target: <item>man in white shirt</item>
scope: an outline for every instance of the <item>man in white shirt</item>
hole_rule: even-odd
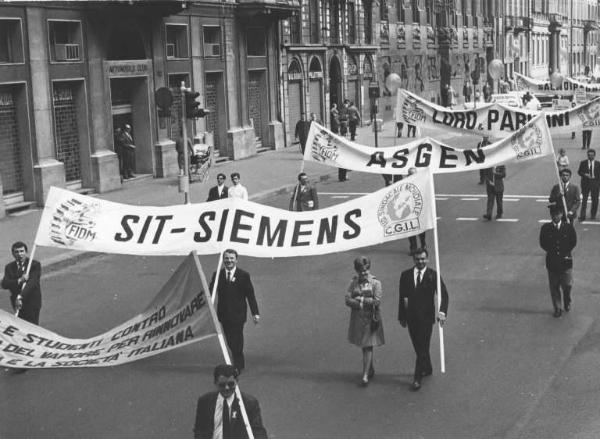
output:
[[[237,370],[233,365],[221,364],[214,369],[214,381],[217,391],[210,392],[203,395],[198,399],[194,431],[194,439],[244,439],[248,437],[239,402],[235,393],[237,385]],[[248,418],[249,424],[256,439],[267,439],[267,434],[262,422],[260,407],[256,398],[246,393],[241,393],[244,408]]]
[[[237,171],[231,174],[231,179],[233,186],[229,188],[228,193],[228,198],[240,198],[248,201],[248,194],[247,190],[240,182],[240,175]]]

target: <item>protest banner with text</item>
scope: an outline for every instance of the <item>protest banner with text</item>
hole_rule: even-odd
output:
[[[600,126],[600,98],[567,110],[543,112],[521,108],[517,109],[494,103],[478,104],[476,108],[454,109],[439,106],[403,89],[399,89],[397,95],[396,122],[411,124],[423,128],[430,128],[447,129],[462,133],[468,132],[477,135],[487,135],[499,139],[506,137],[524,127],[534,118],[540,114],[544,115],[551,134],[564,134],[590,127]]]
[[[320,210],[301,212],[293,212],[235,198],[231,198],[205,203],[167,206],[163,207],[127,205],[90,197],[54,187],[49,192],[35,240],[36,245],[66,248],[74,250],[137,255],[184,255],[194,250],[199,254],[217,254],[230,247],[245,255],[268,258],[302,256],[333,253],[405,238],[431,228],[434,222],[431,208],[434,198],[433,189],[427,170],[408,179],[365,196]]]
[[[186,258],[148,306],[145,311],[115,328],[98,336],[85,339],[77,339],[67,338],[18,318],[0,309],[0,366],[19,368],[52,368],[113,366],[134,361],[161,353],[216,335],[217,331],[209,307],[210,296],[203,290],[199,270],[194,261],[194,256],[190,255]]]
[[[522,75],[516,72],[514,73],[518,89],[528,91],[531,93],[548,95],[569,96],[574,94],[579,90],[584,91],[594,97],[600,96],[600,83],[587,83],[575,80],[574,78],[565,77],[559,87],[555,87],[549,80],[540,80]]]
[[[376,148],[355,143],[335,134],[321,125],[313,122],[308,136],[303,160],[316,162],[331,166],[369,173],[386,174],[408,174],[408,170],[413,167],[418,169],[427,168],[434,174],[462,172],[487,168],[505,163],[517,163],[553,154],[552,141],[544,115],[538,115],[519,130],[500,141],[483,147],[463,148],[456,148],[445,145],[432,138],[426,137],[398,146]]]

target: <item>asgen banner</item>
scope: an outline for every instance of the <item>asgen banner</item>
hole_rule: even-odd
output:
[[[143,312],[121,325],[103,334],[87,339],[76,339],[66,338],[0,310],[0,366],[20,368],[50,368],[115,366],[148,357],[216,335],[216,329],[209,307],[210,296],[205,294],[201,280],[199,262],[191,255],[183,262],[147,308]]]
[[[52,187],[49,193],[40,222],[35,241],[37,245],[57,247],[83,251],[143,255],[185,255],[194,250],[199,254],[217,254],[230,247],[242,254],[258,257],[281,257],[304,256],[339,252],[405,238],[435,227],[432,209],[434,197],[432,180],[428,171],[423,171],[409,178],[365,196],[320,210],[301,212],[293,212],[234,198],[224,199],[207,203],[168,206],[164,207],[127,205],[103,200]]]
[[[549,80],[539,80],[525,76],[515,72],[516,83],[519,90],[523,90],[530,91],[531,93],[562,96],[575,94],[577,90],[584,90],[589,94],[594,97],[600,96],[600,83],[586,83],[567,77],[565,77],[560,87],[554,87]]]
[[[445,145],[432,138],[427,137],[399,146],[376,148],[355,143],[333,133],[319,124],[313,122],[308,136],[303,160],[316,162],[331,166],[369,173],[388,174],[407,174],[410,168],[427,168],[433,173],[453,173],[488,168],[504,163],[516,163],[534,159],[553,154],[553,146],[545,118],[540,114],[513,134],[498,142],[479,148],[456,148]]]
[[[478,104],[476,108],[460,109],[451,109],[439,106],[400,88],[397,95],[396,121],[419,126],[423,128],[437,128],[450,129],[458,132],[484,135],[485,134],[495,138],[504,138],[519,130],[539,114],[544,114],[551,134],[569,133],[580,130],[586,127],[600,126],[600,98],[568,110],[546,112],[524,109],[516,109],[496,103]]]

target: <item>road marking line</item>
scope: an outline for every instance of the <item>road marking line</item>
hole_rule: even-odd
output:
[[[548,200],[546,199],[537,199],[536,202],[539,202],[548,203]]]
[[[479,198],[461,198],[461,201],[478,201],[481,199]]]
[[[587,221],[583,221],[582,223],[581,221],[581,224],[588,225],[600,225],[600,222]]]
[[[538,220],[538,223],[548,223],[552,220],[546,219],[545,219]]]
[[[372,192],[319,192],[320,195],[337,195],[360,196],[369,194]]]
[[[436,194],[437,196],[446,197],[475,197],[484,198],[488,196],[485,194],[445,194],[439,193],[441,194]],[[544,196],[538,195],[524,195],[513,194],[509,195],[504,195],[505,197],[510,198],[520,198],[539,199],[543,197]]]
[[[479,218],[467,217],[459,217],[455,219],[458,221],[475,221],[479,220]]]
[[[435,197],[436,201],[443,201],[448,200],[448,197],[436,197],[436,199]]]
[[[520,219],[512,218],[501,218],[499,219],[495,219],[499,222],[518,222],[519,220]]]
[[[510,202],[517,202],[521,200],[517,198],[505,198],[502,200]]]
[[[337,195],[335,196],[331,196],[331,198],[340,199],[346,199],[350,197],[349,195]]]

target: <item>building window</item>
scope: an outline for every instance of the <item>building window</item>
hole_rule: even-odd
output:
[[[0,63],[23,63],[23,53],[21,35],[21,22],[17,19],[0,19]]]
[[[364,39],[366,44],[372,44],[372,0],[364,0]]]
[[[468,24],[468,11],[467,0],[462,0],[461,3],[462,22],[463,26],[467,26]]]
[[[71,62],[81,60],[82,37],[81,28],[81,23],[77,21],[55,21],[51,20],[49,23],[49,33],[51,60],[55,62]]]
[[[310,43],[320,43],[320,11],[319,0],[310,0],[309,7],[309,21],[310,39]]]
[[[300,2],[300,12],[294,15],[290,19],[290,38],[292,44],[301,44],[301,28],[302,6],[302,2]]]
[[[405,17],[404,0],[396,0],[396,5],[397,21],[400,22],[404,23],[405,21]]]
[[[330,42],[333,44],[340,44],[340,15],[339,4],[337,0],[330,0],[329,4],[330,10]]]
[[[478,6],[479,0],[472,0],[472,4],[471,9],[472,7],[473,24],[474,26],[478,26],[478,20],[479,10]]]
[[[420,16],[419,5],[419,0],[412,0],[412,17],[413,23],[420,23]]]
[[[203,43],[204,57],[207,58],[217,58],[221,57],[222,52],[221,48],[222,44],[221,35],[221,26],[203,26],[203,33],[204,45]]]
[[[433,5],[433,0],[426,0],[426,16],[427,24],[429,24],[430,25],[434,23],[434,19],[433,14],[434,14]]]
[[[167,58],[185,58],[189,57],[188,40],[188,29],[187,25],[179,25],[168,24],[166,27],[166,54]]]
[[[248,28],[246,32],[247,52],[247,56],[266,56],[266,47],[265,32],[263,28],[257,28]]]
[[[380,0],[380,20],[387,21],[388,19],[388,9],[387,0]]]
[[[356,36],[357,34],[356,29],[356,25],[355,4],[353,3],[348,3],[347,7],[348,17],[348,44],[356,44]]]

